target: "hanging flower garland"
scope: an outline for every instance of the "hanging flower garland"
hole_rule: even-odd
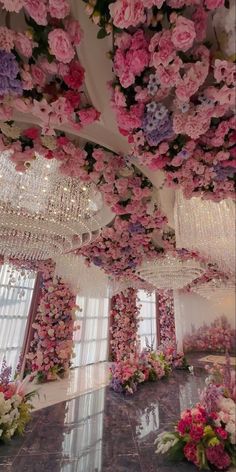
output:
[[[213,47],[206,41],[207,25],[218,8],[224,6],[224,0],[217,1],[153,0],[142,1],[138,0],[117,0],[115,1],[87,3],[87,11],[92,19],[107,33],[113,28],[114,37],[113,70],[116,77],[111,85],[112,95],[112,106],[114,107],[120,132],[127,137],[131,145],[133,155],[141,162],[153,170],[161,169],[165,172],[167,185],[175,188],[180,186],[187,198],[198,195],[218,201],[224,198],[234,198],[234,170],[236,166],[235,142],[236,122],[234,115],[235,95],[234,90],[236,70],[231,57],[219,59]]]
[[[51,260],[45,261],[22,261],[13,259],[8,262],[13,266],[39,272],[42,278],[40,292],[40,297],[35,320],[32,326],[33,330],[33,336],[27,356],[27,362],[26,369],[27,371],[36,373],[39,382],[57,379],[59,377],[64,376],[70,367],[73,350],[73,339],[75,315],[77,308],[75,295],[71,291],[70,287],[59,278],[54,276],[55,265]]]
[[[65,124],[70,125],[73,129],[78,130],[84,125],[97,119],[99,115],[93,107],[88,106],[83,92],[84,76],[85,72],[77,57],[76,48],[80,43],[83,35],[78,21],[72,17],[68,0],[61,1],[49,0],[45,2],[34,2],[30,0],[11,2],[3,0],[0,2],[1,16],[5,17],[7,26],[0,26],[0,119],[4,122],[9,122],[12,118],[15,111],[22,113],[31,113],[39,121],[43,134],[55,134],[55,129]],[[12,13],[19,13],[19,23],[22,27],[20,32],[9,27],[9,23],[15,24],[17,17],[11,18]]]
[[[117,362],[126,359],[130,358],[131,355],[135,355],[139,349],[139,340],[138,331],[140,308],[137,304],[137,291],[132,288],[130,288],[125,291],[113,296],[111,301],[112,307],[110,314],[111,320],[111,326],[110,330],[111,334],[111,342],[110,340],[112,355],[112,360]]]

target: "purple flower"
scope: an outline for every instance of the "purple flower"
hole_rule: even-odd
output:
[[[8,53],[4,51],[0,50],[0,95],[13,94],[19,95],[22,94],[22,85],[20,80],[16,78],[19,71],[19,67],[14,55],[12,53]]]
[[[224,167],[224,168],[219,165],[218,165],[214,167],[214,171],[216,172],[218,182],[219,181],[223,181],[227,179],[229,177],[234,177],[235,169],[229,166],[230,167]]]
[[[99,267],[102,266],[102,259],[99,257],[94,257],[93,260],[94,265],[99,266]]]
[[[128,229],[130,233],[141,234],[145,232],[145,230],[144,228],[141,224],[137,222],[138,223],[130,223],[128,227]]]
[[[160,104],[155,112],[156,113],[151,113],[147,112],[144,117],[142,124],[142,128],[144,132],[146,140],[150,146],[156,146],[162,141],[169,138],[173,135],[173,132],[171,120],[169,114],[167,110],[164,106]]]
[[[122,385],[118,379],[114,379],[114,377],[110,383],[110,386],[114,391],[118,393],[122,393],[123,392],[123,388]]]

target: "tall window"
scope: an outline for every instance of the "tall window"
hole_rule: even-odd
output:
[[[12,367],[12,371],[14,372],[17,366],[23,345],[26,325],[32,297],[35,281],[35,276],[28,278],[23,277],[20,271],[14,271],[15,278],[14,285],[10,286],[9,281],[11,270],[7,264],[4,264],[0,269],[0,365],[5,356],[8,365]]]
[[[77,366],[90,364],[107,360],[108,350],[108,320],[109,298],[91,298],[78,296],[76,301],[82,311],[77,313],[77,323],[81,328],[75,332],[74,342],[75,344],[73,366]]]
[[[141,349],[146,346],[146,338],[150,344],[154,341],[154,348],[158,347],[157,346],[157,333],[156,326],[157,328],[156,315],[156,302],[155,291],[149,296],[144,290],[138,290],[138,298],[140,302],[141,306],[140,315],[141,319],[139,326],[139,332],[141,344]]]

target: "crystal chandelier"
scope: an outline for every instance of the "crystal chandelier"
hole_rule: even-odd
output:
[[[174,213],[176,237],[176,244],[177,248],[185,248],[198,251],[203,255],[209,258],[213,263],[217,263],[219,267],[222,271],[231,272],[235,271],[235,203],[231,200],[226,200],[219,202],[206,201],[196,197],[186,200],[181,191],[177,191],[176,196]]]
[[[101,225],[99,218],[99,211],[103,205],[101,195],[93,184],[82,184],[78,179],[62,176],[59,171],[59,163],[55,161],[49,161],[37,154],[35,159],[26,173],[16,172],[12,163],[9,158],[10,151],[1,154],[0,163],[0,253],[6,257],[36,260],[54,258],[58,255],[68,253],[74,249],[86,244],[98,236]]]
[[[235,285],[234,280],[226,280],[226,281],[219,279],[213,279],[208,282],[204,284],[202,284],[192,288],[192,291],[204,298],[215,301],[217,303],[229,296],[235,296]]]
[[[145,280],[154,287],[160,289],[181,289],[203,274],[205,270],[198,261],[192,259],[190,260],[182,260],[169,254],[163,258],[145,261],[137,270],[137,275],[141,278]]]

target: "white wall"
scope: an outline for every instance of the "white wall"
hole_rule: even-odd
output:
[[[228,295],[220,303],[213,300],[208,300],[196,294],[190,293],[186,294],[175,292],[174,296],[175,316],[176,334],[179,351],[182,349],[182,344],[183,338],[187,333],[191,333],[193,325],[197,329],[205,323],[209,324],[224,314],[234,329],[235,327],[235,294]]]

